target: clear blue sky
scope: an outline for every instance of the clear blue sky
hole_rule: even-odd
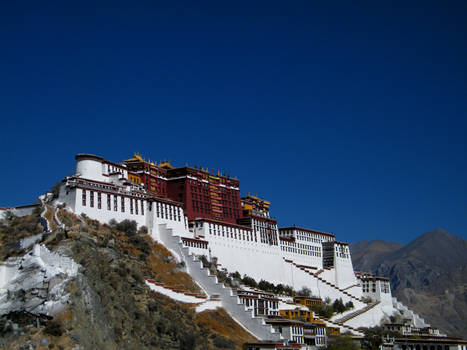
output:
[[[307,1],[224,2],[119,2],[3,1],[0,7],[0,62],[1,168],[0,207],[30,203],[57,181],[74,171],[74,155],[85,151],[116,161],[129,158],[135,150],[154,160],[168,158],[176,165],[199,165],[220,170],[240,178],[242,194],[251,192],[272,201],[272,212],[281,226],[296,225],[333,232],[342,240],[380,239],[405,242],[438,226],[467,239],[467,75],[467,1],[409,2],[321,2]]]

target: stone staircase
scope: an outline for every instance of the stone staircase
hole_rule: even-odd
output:
[[[161,241],[182,260],[185,261],[187,271],[190,275],[200,286],[207,295],[220,299],[224,308],[232,318],[259,340],[271,340],[276,341],[284,339],[280,333],[275,332],[271,326],[265,323],[265,318],[254,316],[254,312],[246,309],[244,304],[240,302],[239,298],[234,290],[219,283],[216,275],[211,275],[209,269],[203,267],[202,262],[193,254],[189,254],[189,248],[182,245],[181,237],[174,235],[173,230],[167,227],[167,224],[160,224],[159,229]]]
[[[345,288],[343,288],[343,290],[347,290],[354,287],[358,287],[361,285],[359,284],[353,284],[355,285],[351,285]]]
[[[46,233],[51,232],[51,226],[48,220],[45,215],[47,213],[48,209],[44,199],[45,199],[45,196],[40,196],[39,199],[41,203],[43,210],[40,214],[40,223]]]
[[[293,262],[292,260],[284,259],[285,262],[291,264],[297,268],[303,271],[309,275],[317,279],[323,283],[333,288],[343,294],[356,301],[360,302],[364,302],[362,298],[358,298],[346,291],[345,289],[349,288],[354,286],[350,286],[344,289],[342,289],[338,287],[334,284],[327,281],[319,276],[320,273],[324,271],[325,270],[319,270],[318,272],[314,273],[311,272],[306,268]]]
[[[340,324],[334,321],[332,321],[326,318],[322,318],[327,325],[331,327],[338,327],[341,331],[342,334],[345,330],[346,331],[358,336],[364,336],[364,334],[358,330],[353,327],[344,324]]]
[[[379,304],[381,303],[378,301],[365,306],[365,307],[350,313],[349,313],[342,317],[338,319],[334,320],[335,323],[343,325],[346,322],[370,310]]]
[[[392,298],[393,303],[393,307],[399,311],[402,315],[408,318],[412,319],[413,323],[414,326],[420,328],[429,327],[430,325],[431,324],[426,323],[424,319],[417,314],[415,313],[406,306],[399,301],[398,301],[396,297]]]

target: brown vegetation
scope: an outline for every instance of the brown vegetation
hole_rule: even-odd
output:
[[[21,239],[35,235],[43,231],[39,223],[39,214],[35,213],[31,215],[23,217],[17,217],[13,215],[8,219],[0,221],[0,262],[11,256],[16,256],[21,254],[18,244]]]
[[[217,309],[215,310],[210,310],[204,311],[196,315],[196,321],[207,328],[212,330],[218,334],[227,338],[235,342],[236,349],[241,349],[243,343],[248,342],[253,342],[258,340],[248,332],[231,318],[224,309]]]

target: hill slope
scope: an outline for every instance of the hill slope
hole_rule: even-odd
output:
[[[37,263],[25,264],[26,259],[18,257],[34,257],[35,253],[31,255],[28,248],[23,249],[17,238],[27,238],[40,231],[38,214],[0,222],[1,260],[21,261],[20,278],[8,281],[8,288],[19,290],[1,296],[3,305],[9,305],[10,309],[2,313],[0,320],[0,349],[38,348],[41,342],[54,349],[70,349],[78,345],[82,349],[240,349],[243,342],[256,340],[235,322],[223,309],[209,310],[197,313],[192,305],[178,302],[150,290],[145,283],[144,277],[148,276],[159,282],[184,290],[199,293],[199,288],[176,262],[172,255],[161,245],[154,242],[142,231],[137,232],[132,224],[111,227],[86,218],[79,218],[62,211],[59,216],[69,229],[63,232],[58,230],[39,238],[36,247],[51,257],[50,264],[61,255],[72,259],[79,267],[76,273],[68,279],[65,272],[57,274],[51,279],[48,261],[36,257]],[[36,313],[37,307],[59,304],[63,309],[53,312],[53,317]],[[57,293],[52,293],[59,285],[63,289],[58,297],[64,300],[57,304]]]
[[[372,272],[390,278],[393,295],[428,320],[433,325],[452,335],[467,337],[467,241],[459,237],[453,235],[442,229],[436,229],[420,236],[408,244],[397,248],[397,244],[382,241],[351,244],[352,257],[355,269]],[[372,251],[375,246],[377,251]]]

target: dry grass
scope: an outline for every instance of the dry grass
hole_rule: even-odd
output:
[[[58,213],[59,218],[67,227],[69,236],[81,232],[85,232],[96,237],[105,244],[109,244],[110,241],[114,242],[114,246],[127,257],[136,257],[141,263],[141,272],[147,277],[171,287],[193,293],[201,293],[200,289],[187,273],[181,271],[175,259],[170,252],[163,245],[156,242],[148,235],[138,235],[131,237],[113,227],[87,217],[79,218],[75,215],[64,210],[60,209]]]
[[[215,310],[208,310],[197,314],[195,320],[198,323],[218,334],[234,341],[237,349],[242,349],[242,344],[246,342],[253,342],[258,340],[254,337],[242,327],[232,319],[224,309],[217,309]]]
[[[51,230],[53,231],[57,229],[58,229],[58,227],[54,220],[54,215],[55,209],[51,206],[47,204],[46,205],[47,210],[46,213],[44,215],[47,220],[48,220],[50,227]]]
[[[201,291],[199,287],[195,284],[189,274],[180,271],[176,261],[168,250],[162,245],[153,241],[149,236],[145,238],[151,246],[151,254],[148,256],[147,261],[148,272],[149,276],[159,282],[171,287],[184,290],[193,293],[200,293]]]
[[[21,239],[43,232],[42,226],[39,223],[39,215],[34,214],[22,217],[14,217],[8,222],[4,221],[0,221],[0,262],[11,256],[23,255],[22,249],[13,249]]]

